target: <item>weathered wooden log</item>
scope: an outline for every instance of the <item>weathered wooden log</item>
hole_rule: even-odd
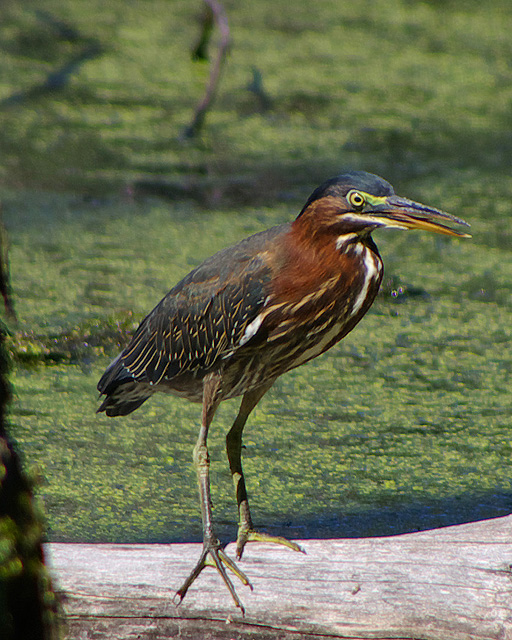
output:
[[[240,615],[215,570],[205,570],[178,608],[173,603],[174,591],[188,574],[200,551],[199,544],[140,545],[48,544],[47,552],[58,586],[65,594],[64,607],[67,614],[70,638],[131,638],[230,639],[369,638],[390,638],[440,640],[512,640],[512,516],[417,533],[381,538],[299,541],[307,552],[305,556],[280,547],[260,544],[248,546],[241,565],[255,586],[253,591],[236,585],[247,609],[245,618]]]

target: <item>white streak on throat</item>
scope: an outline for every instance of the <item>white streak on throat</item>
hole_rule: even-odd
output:
[[[337,237],[336,244],[336,248],[338,251],[341,250],[344,245],[350,242],[355,240],[357,238],[357,234],[353,233],[349,233],[347,234],[341,235]]]
[[[358,313],[361,307],[366,299],[369,287],[371,282],[379,277],[381,273],[382,267],[380,260],[369,250],[365,247],[363,256],[363,260],[366,270],[366,275],[363,287],[355,299],[351,312],[351,317]]]

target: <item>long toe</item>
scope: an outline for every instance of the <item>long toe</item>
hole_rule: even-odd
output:
[[[306,553],[304,549],[294,542],[280,536],[274,536],[256,531],[252,529],[246,530],[240,529],[238,533],[236,548],[236,555],[237,559],[241,559],[246,543],[251,542],[259,542],[282,545],[294,551],[305,554]]]
[[[198,562],[190,574],[177,592],[174,598],[175,605],[179,605],[183,600],[190,587],[206,566],[208,566],[216,568],[230,593],[236,606],[240,609],[243,615],[245,615],[245,610],[242,603],[237,594],[233,584],[226,570],[227,568],[241,581],[244,586],[249,586],[252,591],[253,587],[244,572],[240,570],[236,563],[224,552],[219,543],[213,543],[209,544],[205,544]]]

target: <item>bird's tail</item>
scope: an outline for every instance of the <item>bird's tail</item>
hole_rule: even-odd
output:
[[[106,396],[99,408],[97,409],[97,413],[104,412],[110,417],[127,415],[132,412],[145,402],[153,394],[153,390],[146,384],[135,379],[124,366],[119,356],[109,366],[101,378],[97,386],[100,394]]]

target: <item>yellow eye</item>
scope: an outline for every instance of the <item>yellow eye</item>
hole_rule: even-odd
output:
[[[351,191],[348,195],[348,200],[351,205],[356,209],[362,209],[365,203],[365,199],[364,198],[359,192],[355,191]]]

